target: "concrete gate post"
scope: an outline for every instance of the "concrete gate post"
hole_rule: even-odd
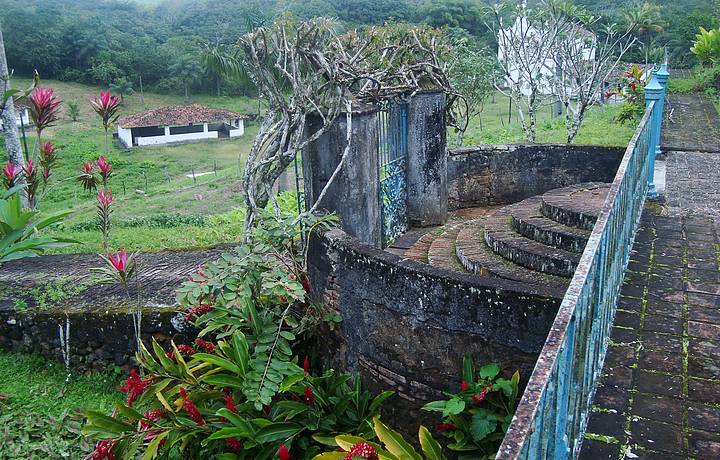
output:
[[[351,149],[342,169],[323,198],[319,207],[328,212],[336,213],[342,221],[342,227],[345,232],[363,242],[380,248],[382,244],[381,213],[379,198],[378,167],[378,132],[377,109],[365,106],[353,112],[352,122]],[[315,202],[339,163],[346,145],[346,116],[340,116],[330,128],[314,142],[310,144],[303,150],[302,155],[305,197],[308,208]],[[318,117],[308,121],[306,132],[309,137],[320,128],[322,122]]]
[[[445,109],[446,97],[443,92],[423,92],[410,99],[408,106],[408,129],[407,174],[407,207],[410,226],[428,226],[445,224],[447,217],[448,193],[447,184],[447,161]]]

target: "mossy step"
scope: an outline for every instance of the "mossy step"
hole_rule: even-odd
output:
[[[431,245],[434,240],[438,235],[434,232],[429,232],[420,237],[411,247],[404,252],[403,258],[414,260],[424,263],[428,263],[428,252]]]
[[[484,238],[484,219],[478,219],[466,223],[460,229],[456,238],[455,248],[458,259],[467,271],[483,276],[492,276],[520,282],[532,285],[546,286],[554,289],[563,294],[569,284],[569,279],[546,274],[526,268],[509,261],[492,251],[486,244]]]
[[[572,252],[580,253],[584,250],[591,232],[587,230],[565,225],[552,220],[541,214],[542,197],[533,197],[508,207],[512,228],[521,235],[546,245]]]
[[[460,230],[457,228],[450,228],[445,232],[434,239],[431,244],[428,253],[428,263],[433,266],[459,272],[466,272],[465,268],[457,257],[455,248],[457,235]]]
[[[541,211],[542,215],[556,222],[569,226],[591,231],[594,226],[603,205],[611,184],[596,182],[587,182],[549,191],[542,195]]]
[[[579,262],[580,254],[545,245],[541,243],[521,235],[514,230],[510,222],[509,211],[507,207],[486,218],[484,237],[487,244],[493,252],[514,263],[533,270],[556,276],[572,277]]]

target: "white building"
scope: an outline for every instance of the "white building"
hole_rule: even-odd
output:
[[[531,75],[536,82],[539,94],[544,95],[551,95],[555,92],[552,81],[554,77],[560,70],[553,55],[552,50],[542,49],[549,45],[543,42],[543,33],[529,23],[526,17],[518,16],[511,27],[500,29],[497,36],[498,44],[498,58],[505,68],[506,61],[508,73],[505,77],[508,86],[519,83],[521,91],[526,97],[531,93],[529,81]],[[593,32],[583,28],[576,35],[578,42],[576,49],[582,49],[583,57],[588,61],[595,60],[595,49],[592,43]]]
[[[31,121],[30,117],[29,108],[25,99],[26,98],[14,99],[14,104],[17,116],[16,124],[18,128],[24,125],[26,127],[31,126]],[[2,120],[0,117],[0,132],[4,129]]]
[[[181,106],[171,106],[161,107],[132,115],[120,118],[118,122],[118,137],[122,144],[127,147],[166,144],[170,143],[235,137],[244,135],[244,121],[248,117],[242,114],[224,109],[210,108],[195,104]]]

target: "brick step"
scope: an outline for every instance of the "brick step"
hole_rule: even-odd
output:
[[[505,208],[510,217],[512,228],[521,235],[546,245],[572,252],[581,253],[586,245],[591,231],[561,224],[542,215],[541,211],[542,197],[533,197]]]
[[[445,232],[434,239],[431,244],[428,253],[428,262],[430,265],[458,272],[466,272],[465,268],[459,260],[456,254],[456,238],[460,228],[450,228]]]
[[[553,247],[548,246],[519,234],[512,227],[508,208],[506,207],[485,219],[485,231],[484,235],[485,241],[493,252],[518,265],[534,270],[548,274],[567,277],[572,277],[580,258],[580,254]]]
[[[589,182],[552,190],[542,195],[541,211],[542,215],[556,222],[569,226],[591,231],[596,221],[609,190],[611,184],[596,182]]]
[[[455,248],[458,259],[466,270],[482,276],[492,276],[511,280],[533,285],[540,285],[555,289],[562,294],[568,287],[569,279],[543,273],[523,267],[512,262],[493,252],[487,245],[484,238],[484,219],[477,219],[468,222],[461,227],[456,238]]]
[[[437,237],[437,233],[430,232],[423,235],[409,248],[405,251],[402,257],[418,261],[424,263],[428,263],[428,252],[433,240]]]

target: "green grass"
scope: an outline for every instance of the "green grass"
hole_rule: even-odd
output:
[[[143,148],[125,149],[114,141],[107,157],[115,169],[109,184],[115,197],[112,240],[114,246],[132,249],[157,250],[169,248],[201,247],[237,239],[241,228],[236,209],[242,206],[242,193],[238,185],[241,168],[258,127],[249,122],[244,136],[236,139]],[[73,212],[66,220],[64,228],[57,229],[53,233],[76,238],[83,243],[58,251],[95,252],[101,247],[99,232],[71,230],[95,220],[95,193],[85,193],[74,179],[79,173],[83,161],[93,161],[104,152],[104,131],[88,102],[100,89],[94,86],[55,81],[42,81],[43,85],[52,86],[64,101],[79,100],[81,113],[76,123],[64,113],[57,125],[43,132],[43,140],[53,140],[61,149],[61,160],[51,179],[51,185],[40,203],[40,210],[49,212],[71,208]],[[221,215],[226,218],[213,220],[208,227],[191,226],[160,230],[149,228],[124,229],[121,224],[129,218],[151,216],[159,213],[170,214]],[[183,97],[145,93],[142,102],[139,94],[126,96],[122,114],[128,114],[163,105],[184,103]],[[194,102],[249,113],[257,112],[257,100],[243,97],[232,98],[203,95],[190,98]],[[18,87],[27,86],[28,80],[17,78],[12,83]],[[27,132],[28,142],[32,150],[35,137],[33,132]],[[193,174],[212,173],[191,178]],[[0,158],[4,161],[4,151]]]
[[[87,376],[72,376],[65,384],[66,374],[61,364],[46,362],[42,357],[34,355],[0,352],[0,364],[5,376],[0,382],[0,459],[58,459],[62,458],[81,459],[91,448],[91,443],[79,433],[83,420],[80,410],[87,409],[110,411],[115,399],[122,399],[122,395],[116,391],[122,382],[119,374],[110,369],[103,373]]]
[[[710,98],[719,114],[720,112],[720,64],[713,67],[698,67],[691,70],[688,75],[682,78],[675,78],[671,75],[668,84],[669,93],[682,94],[688,94],[698,92],[703,92]]]
[[[508,118],[509,105],[507,97],[503,96],[497,93],[494,101],[488,100],[481,115],[472,119],[469,127],[464,136],[463,145],[523,143],[525,138],[521,126],[517,119],[517,113],[513,106],[509,123]],[[635,128],[633,124],[622,124],[615,122],[614,118],[621,108],[620,104],[591,107],[588,112],[577,137],[574,143],[581,144],[586,144],[616,146],[625,146],[631,138]],[[544,105],[538,113],[537,132],[536,143],[566,143],[566,132],[564,124],[564,117],[552,118],[550,105]],[[448,138],[450,143],[456,143],[455,137],[451,132]]]

